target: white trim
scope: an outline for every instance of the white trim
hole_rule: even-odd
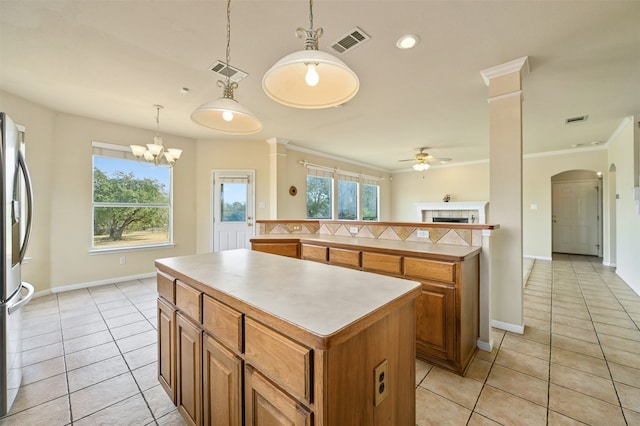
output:
[[[390,173],[389,169],[386,169],[368,164],[337,156],[313,150],[290,144],[288,144],[287,149],[310,154],[325,158],[327,158],[368,168],[369,169],[380,171],[386,173]]]
[[[272,138],[268,138],[265,140],[268,144],[273,145],[271,144],[276,144],[289,145],[287,144],[291,141],[290,140],[282,138],[276,137],[270,137]]]
[[[552,261],[552,257],[548,256],[529,255],[525,254],[524,253],[523,258],[529,258],[539,260],[545,260]]]
[[[487,99],[487,103],[489,103],[507,98],[519,96],[522,100],[522,90],[518,90],[520,91],[517,91],[492,97],[491,97]]]
[[[52,294],[52,293],[51,289],[47,289],[42,291],[36,292],[34,293],[33,298],[34,299],[41,297],[47,296]]]
[[[486,201],[479,201],[477,202],[437,202],[415,203],[418,213],[421,222],[423,219],[423,211],[458,210],[473,210],[478,211],[478,224],[486,224],[486,207],[489,203]]]
[[[478,339],[477,342],[477,347],[482,350],[487,352],[491,352],[493,348],[493,339],[489,339],[491,340],[488,342]]]
[[[617,265],[614,261],[613,263],[611,262],[603,262],[603,266],[614,267],[618,266]]]
[[[496,320],[491,320],[491,325],[492,327],[511,332],[519,334],[524,334],[524,330],[525,326],[516,324],[508,323]]]
[[[617,139],[620,133],[624,130],[626,126],[633,122],[633,116],[626,116],[620,123],[609,137],[607,140],[607,144],[612,141]]]
[[[94,255],[109,254],[123,252],[133,252],[150,250],[170,248],[175,248],[176,244],[171,242],[163,243],[145,245],[119,246],[111,248],[94,249],[90,249],[89,252],[90,255]]]
[[[521,58],[510,61],[503,64],[499,65],[480,71],[481,75],[486,86],[489,86],[490,80],[494,78],[499,77],[515,72],[520,71],[524,74],[529,73],[529,67],[528,56],[526,56]]]
[[[156,272],[151,273],[140,274],[109,279],[80,283],[57,287],[53,287],[50,289],[51,293],[57,293],[80,289],[94,287],[107,284],[114,284],[122,282],[148,278],[152,278],[156,276]]]
[[[523,155],[523,159],[535,158],[552,156],[563,155],[574,155],[578,152],[584,152],[604,150],[608,149],[608,144],[604,144],[584,147],[580,147],[568,149],[559,150],[555,151],[549,151],[537,153],[527,154]]]
[[[131,149],[129,145],[122,145],[110,143],[101,142],[97,141],[92,141],[92,147],[97,148],[107,149],[117,151],[122,151],[130,153]]]

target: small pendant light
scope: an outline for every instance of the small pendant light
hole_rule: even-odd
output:
[[[217,99],[204,104],[197,108],[191,115],[191,119],[195,122],[209,128],[222,133],[240,135],[254,134],[262,130],[262,124],[252,112],[234,99],[233,91],[238,87],[238,83],[230,81],[230,77],[227,73],[226,81],[219,80],[217,83],[218,87],[223,87],[223,96]],[[230,57],[230,6],[231,0],[227,0],[227,34],[226,57],[226,69],[229,69]]]
[[[266,94],[275,101],[288,106],[305,109],[317,109],[333,107],[345,103],[355,96],[359,88],[359,80],[357,76],[344,62],[330,54],[318,50],[318,40],[323,34],[323,28],[313,29],[313,0],[310,0],[310,29],[298,28],[296,32],[297,37],[305,39],[305,49],[288,55],[281,59],[267,71],[263,78],[262,85]]]

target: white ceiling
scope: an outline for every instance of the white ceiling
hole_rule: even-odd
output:
[[[302,41],[293,35],[297,27],[308,27],[309,3],[305,0],[273,1],[233,0],[231,6],[231,65],[249,73],[234,94],[236,99],[255,113],[264,124],[263,131],[249,138],[262,141],[271,137],[287,138],[293,145],[358,161],[389,171],[407,168],[399,159],[411,158],[418,146],[430,146],[429,154],[453,158],[456,163],[489,158],[487,90],[479,71],[528,55],[531,72],[524,77],[524,154],[570,149],[572,145],[605,142],[625,116],[640,113],[640,1],[342,1],[315,0],[313,25],[325,28],[319,49],[334,53],[329,46],[357,25],[372,37],[369,41],[339,57],[360,76],[360,92],[343,107],[324,110],[299,110],[277,104],[265,95],[261,87],[262,74],[284,55],[302,49]],[[225,60],[226,1],[183,0],[73,1],[0,0],[0,88],[55,110],[155,130],[154,103],[166,106],[160,117],[161,132],[170,144],[170,134],[208,140],[238,138],[218,134],[191,121],[190,114],[199,105],[223,94],[216,84],[218,77],[207,69],[217,60]],[[422,41],[413,50],[401,51],[395,47],[396,38],[408,33],[418,34]],[[585,123],[565,125],[565,119],[582,115],[590,116]],[[179,94],[181,87],[189,88],[189,94]]]

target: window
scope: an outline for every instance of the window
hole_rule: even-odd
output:
[[[358,177],[356,176],[338,174],[338,189],[337,194],[338,212],[337,216],[339,220],[358,220]]]
[[[247,199],[248,179],[244,178],[233,178],[223,177],[220,186],[220,217],[222,222],[246,222],[247,214]]]
[[[307,176],[307,203],[307,219],[332,219],[333,203],[333,179],[331,173],[325,172],[321,170],[309,169],[309,173]]]
[[[380,177],[373,176],[330,168],[325,166],[302,162],[307,169],[307,219],[325,219],[373,221],[379,221],[380,203]],[[332,196],[335,190],[336,197]]]
[[[379,221],[379,184],[371,182],[367,183],[367,179],[365,179],[362,190],[362,221]]]
[[[128,151],[128,147],[94,142],[93,147],[93,234],[92,247],[97,250],[119,249],[140,246],[164,245],[172,243],[172,228],[171,224],[172,210],[171,204],[172,194],[172,169],[166,167],[152,166],[138,162]]]

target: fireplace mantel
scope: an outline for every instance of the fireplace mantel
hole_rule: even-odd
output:
[[[417,209],[419,220],[424,222],[424,211],[447,211],[462,210],[469,211],[473,210],[478,212],[478,224],[486,224],[487,209],[488,201],[480,201],[478,202],[435,202],[417,203],[415,204]]]

